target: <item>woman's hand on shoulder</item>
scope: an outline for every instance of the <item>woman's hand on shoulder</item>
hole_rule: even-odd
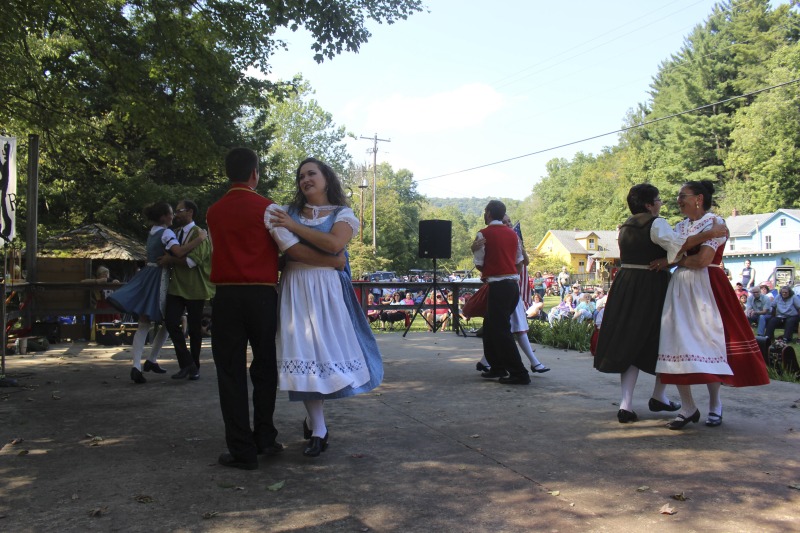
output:
[[[719,217],[714,217],[712,226],[709,229],[710,235],[712,238],[729,237],[729,232],[728,228],[723,219]]]
[[[197,238],[201,238],[201,242],[206,240],[208,237],[208,233],[207,231],[203,229],[198,227]]]

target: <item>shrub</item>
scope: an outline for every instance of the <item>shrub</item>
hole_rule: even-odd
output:
[[[574,320],[565,319],[556,321],[552,327],[548,322],[537,321],[531,322],[528,334],[530,341],[539,344],[560,348],[582,351],[589,351],[591,339],[594,329],[594,324],[590,321],[578,322]]]

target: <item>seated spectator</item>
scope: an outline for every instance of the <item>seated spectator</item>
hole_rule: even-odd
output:
[[[597,312],[604,308],[607,300],[607,295],[602,287],[599,287],[595,289],[594,297],[594,301]]]
[[[547,317],[543,310],[544,304],[541,296],[537,292],[533,294],[533,300],[531,305],[526,311],[526,315],[528,319],[539,320],[543,321],[547,320]]]
[[[748,298],[747,294],[740,294],[738,297],[742,310],[745,311],[747,303]]]
[[[556,320],[560,320],[567,317],[571,317],[574,313],[573,302],[573,298],[572,294],[568,293],[564,296],[564,300],[556,306],[552,308],[548,314],[548,321],[552,326]]]
[[[573,313],[572,319],[582,323],[585,320],[592,320],[596,309],[589,293],[583,293],[580,297],[577,305]]]
[[[745,308],[745,313],[750,323],[757,326],[757,335],[764,336],[766,331],[766,324],[771,314],[771,301],[766,295],[762,294],[759,287],[754,287],[750,289],[750,295],[747,300]]]
[[[425,294],[424,290],[419,290],[417,294],[414,298],[414,302],[417,306],[425,300]]]
[[[448,309],[448,305],[441,293],[437,293],[435,298],[436,308],[435,322],[437,323],[442,322],[441,329],[446,329],[449,323],[450,315],[450,310]],[[424,310],[423,316],[429,324],[428,331],[433,331],[432,324],[434,324],[434,317],[433,308]],[[425,301],[425,305],[433,305],[434,300],[429,296]]]
[[[795,295],[789,286],[784,286],[780,288],[779,294],[772,303],[771,308],[775,315],[768,319],[766,327],[766,336],[770,339],[774,339],[775,328],[784,327],[783,341],[791,344],[793,336],[800,322],[800,296]]]
[[[389,330],[394,330],[394,323],[400,321],[405,321],[407,315],[405,310],[384,310],[380,316],[382,323],[382,330],[386,330],[386,323],[389,322]],[[403,295],[400,291],[393,293],[391,298],[390,305],[405,305],[402,299]]]
[[[370,324],[374,323],[380,319],[381,311],[378,309],[367,309],[367,317]],[[369,307],[375,305],[375,294],[369,293],[367,297],[367,303]]]
[[[412,293],[410,292],[406,292],[405,297],[402,302],[403,302],[403,305],[415,305],[415,301]]]
[[[572,291],[571,294],[573,298],[573,309],[577,304],[579,300],[581,295],[583,294],[582,291],[581,285],[578,283],[574,283],[571,288]]]
[[[742,283],[738,281],[735,285],[735,289],[734,289],[736,294],[740,299],[743,294],[746,298],[748,295],[748,291],[744,288]]]
[[[774,296],[771,291],[771,288],[766,284],[762,284],[758,287],[762,295],[766,296],[772,301],[774,300]]]

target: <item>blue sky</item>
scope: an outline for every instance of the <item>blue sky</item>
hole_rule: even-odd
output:
[[[628,110],[648,100],[648,87],[661,62],[679,50],[689,32],[708,17],[715,2],[708,0],[623,0],[557,2],[532,0],[429,0],[428,10],[393,25],[367,24],[373,36],[358,54],[347,53],[318,65],[314,61],[306,31],[280,33],[291,49],[273,56],[271,78],[290,78],[299,72],[311,83],[320,106],[333,115],[334,121],[356,135],[392,139],[378,144],[378,161],[412,171],[422,194],[437,197],[502,197],[523,199],[546,172],[546,162],[556,157],[571,159],[577,151],[595,154],[618,141],[614,135],[468,172],[458,171],[516,157],[619,129]],[[350,140],[347,145],[356,162],[372,163],[371,140]]]

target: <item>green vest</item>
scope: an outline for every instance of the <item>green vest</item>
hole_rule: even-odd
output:
[[[195,262],[196,266],[192,268],[185,265],[174,265],[171,272],[168,294],[179,296],[189,300],[205,300],[213,297],[216,288],[209,280],[211,268],[211,256],[212,248],[210,239],[207,239],[188,254],[188,258]],[[190,231],[186,241],[187,242],[195,238],[198,232],[196,224]]]

